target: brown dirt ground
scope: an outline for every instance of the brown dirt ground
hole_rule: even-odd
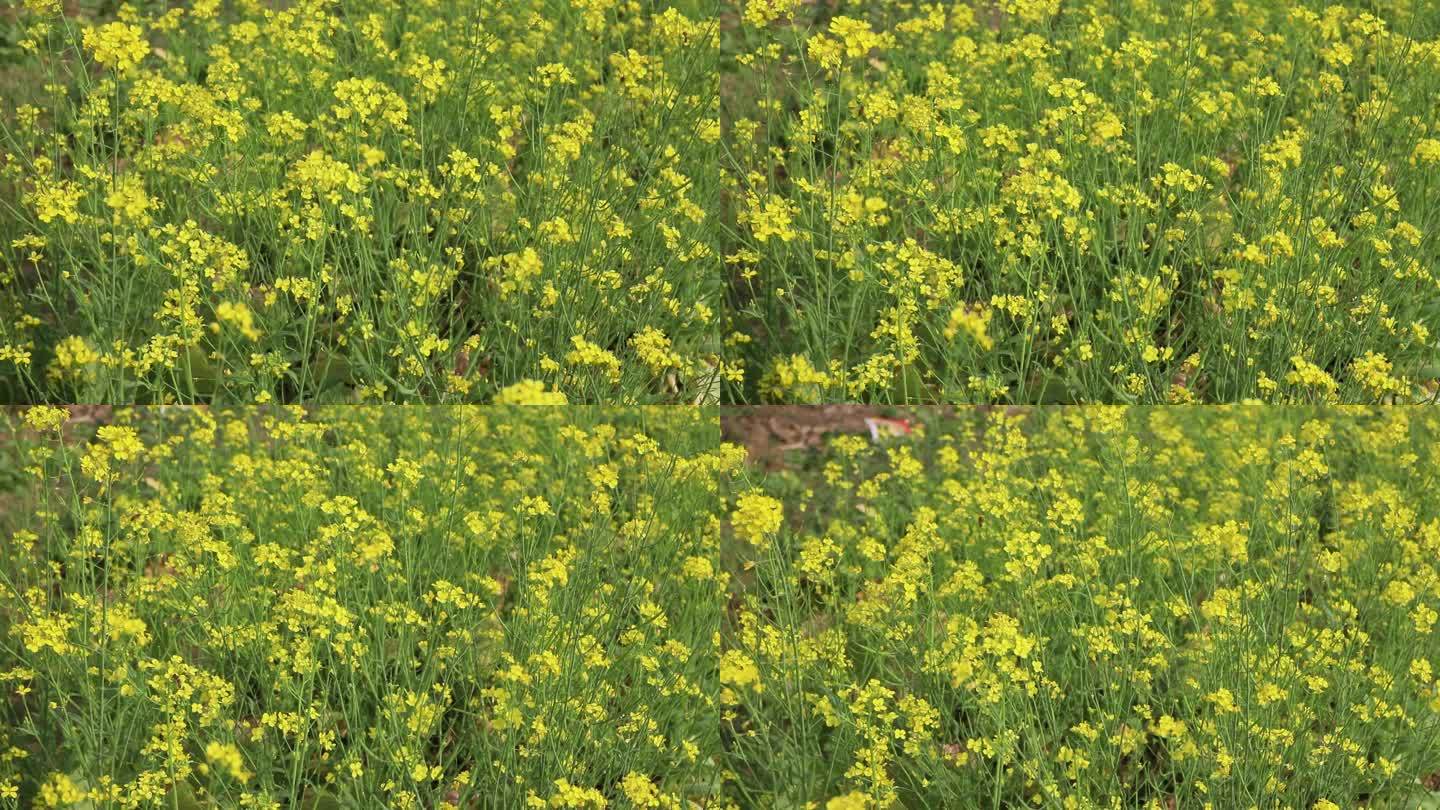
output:
[[[792,405],[750,406],[726,408],[721,413],[721,431],[723,440],[743,444],[747,449],[750,463],[770,471],[785,466],[785,456],[788,451],[813,449],[821,446],[827,436],[836,433],[869,434],[866,418],[882,417],[903,418],[904,413],[891,413],[893,409],[853,404],[837,404],[816,406]]]

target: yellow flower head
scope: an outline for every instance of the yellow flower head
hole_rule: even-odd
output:
[[[127,74],[137,68],[149,51],[149,45],[139,27],[120,22],[112,22],[84,32],[84,47],[90,51],[95,62],[120,74]]]
[[[500,405],[567,405],[567,397],[560,391],[547,391],[544,383],[540,381],[527,379],[503,388],[495,395],[493,403]]]
[[[732,515],[732,524],[737,537],[752,542],[760,542],[779,531],[783,516],[782,505],[778,500],[762,495],[752,493],[741,496]]]

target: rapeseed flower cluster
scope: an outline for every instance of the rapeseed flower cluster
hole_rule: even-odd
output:
[[[723,631],[721,694],[728,788],[741,806],[853,808],[1038,806],[1064,808],[1422,807],[1434,802],[1440,763],[1440,643],[1436,629],[1440,592],[1440,416],[1429,409],[1320,409],[1251,405],[1156,409],[1108,407],[915,413],[912,433],[879,441],[843,434],[772,472],[750,471],[730,488],[733,534],[724,549],[735,595]],[[756,543],[749,514],[771,497],[784,501],[786,521]]]
[[[739,11],[722,31],[726,151],[720,180],[728,203],[724,251],[728,279],[726,397],[732,401],[968,403],[1326,401],[1383,402],[1433,399],[1440,390],[1440,243],[1437,123],[1427,111],[1440,88],[1440,26],[1430,4],[1321,4],[1276,0],[1243,3],[963,2],[736,0]]]
[[[724,587],[717,560],[721,512],[717,484],[744,456],[719,444],[714,412],[695,408],[615,410],[497,406],[117,409],[102,426],[71,420],[66,409],[42,407],[3,416],[3,510],[0,540],[0,808],[289,807],[594,807],[679,808],[710,802],[720,789],[717,638]]]
[[[98,19],[53,0],[26,0],[14,13],[21,86],[0,112],[0,178],[10,203],[0,215],[0,396],[16,402],[490,401],[501,388],[534,379],[578,402],[661,403],[869,401],[927,403],[1401,402],[1440,397],[1440,277],[1435,269],[1440,132],[1423,111],[1440,88],[1440,32],[1424,2],[1371,6],[1274,0],[1224,5],[1006,0],[954,3],[763,0],[456,0],[199,4],[175,8],[126,3]]]
[[[1004,807],[1257,807],[1280,795],[1292,806],[1410,806],[1429,800],[1440,765],[1440,569],[1440,417],[1429,409],[1271,406],[914,410],[897,430],[839,434],[763,468],[722,438],[715,410],[537,405],[562,395],[522,380],[488,406],[140,407],[91,413],[47,406],[6,413],[0,461],[0,808],[287,807]]]
[[[22,46],[0,117],[0,400],[57,402],[488,401],[505,386],[534,379],[576,401],[710,403],[718,398],[721,268],[715,244],[720,130],[717,93],[718,23],[705,2],[650,3],[633,0],[456,0],[264,3],[120,4],[114,19],[78,14],[72,4],[28,1],[9,15]]]
[[[610,809],[719,810],[1410,808],[1440,808],[1440,415],[1440,316],[1440,16],[1432,0],[1315,3],[1298,0],[197,0],[187,3],[21,0],[0,15],[0,810]]]

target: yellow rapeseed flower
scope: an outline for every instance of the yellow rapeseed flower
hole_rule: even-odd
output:
[[[84,44],[96,63],[124,75],[133,72],[150,51],[149,45],[139,27],[121,22],[111,22],[86,31],[83,38]]]

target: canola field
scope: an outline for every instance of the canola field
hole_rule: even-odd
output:
[[[11,0],[0,4],[0,810],[1440,810],[1440,0]]]
[[[718,567],[720,475],[744,457],[718,447],[718,423],[702,409],[596,410],[472,406],[342,407],[314,410],[129,409],[101,427],[66,428],[63,409],[32,409],[6,427],[19,431],[8,472],[31,482],[6,501],[0,572],[0,808],[290,808],[665,807],[714,806],[720,791],[717,634],[724,590]]]
[[[102,425],[45,406],[8,415],[0,575],[0,808],[825,808],[1430,808],[1440,799],[1440,414],[1427,409],[1283,408],[1254,404],[1205,408],[1089,408],[906,413],[911,432],[883,438],[837,432],[768,467],[748,462],[712,410],[448,406],[118,410]]]
[[[721,181],[728,205],[725,260],[732,275],[731,388],[738,401],[1010,402],[1377,401],[1435,395],[1440,324],[1440,180],[1440,10],[1429,0],[1380,4],[1193,0],[832,3],[755,0],[723,34],[722,102],[729,131]]]
[[[909,438],[875,446],[866,438],[844,435],[810,451],[790,470],[748,476],[734,486],[733,539],[723,552],[734,595],[725,618],[721,705],[733,797],[743,807],[1187,808],[1430,808],[1440,802],[1440,482],[1440,414],[1400,409],[1330,410],[1226,406],[1210,408],[1098,408],[924,415]]]
[[[502,387],[530,379],[582,402],[713,402],[722,286],[713,241],[719,137],[715,17],[700,4],[487,0],[124,3],[110,21],[71,16],[62,0],[26,0],[9,14],[19,56],[0,138],[0,237],[0,391],[10,400],[117,403],[301,401],[489,401]]]

